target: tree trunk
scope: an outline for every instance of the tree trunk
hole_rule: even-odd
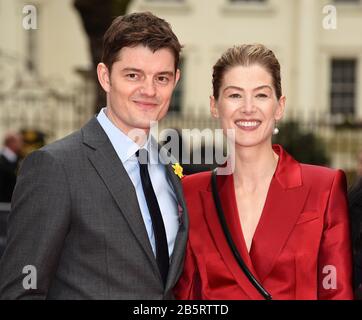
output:
[[[106,31],[115,17],[120,15],[124,15],[131,0],[74,0],[74,6],[78,12],[82,20],[83,26],[88,38],[89,48],[91,54],[92,64],[92,77],[95,81],[96,95],[93,108],[95,113],[99,112],[100,108],[106,105],[105,93],[99,83],[97,79],[96,69],[97,65],[101,60],[103,40],[103,36]]]

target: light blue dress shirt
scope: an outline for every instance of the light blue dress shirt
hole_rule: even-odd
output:
[[[97,116],[98,121],[110,140],[117,154],[129,176],[135,188],[136,193],[142,216],[154,254],[156,255],[155,239],[153,230],[151,217],[147,205],[141,182],[138,159],[135,154],[141,147],[133,141],[110,121],[105,112],[107,108],[103,108]],[[169,255],[172,255],[175,240],[179,225],[178,210],[178,203],[174,191],[167,178],[165,166],[157,161],[158,151],[158,147],[154,140],[149,138],[143,147],[148,150],[151,158],[148,167],[150,178],[159,204],[165,227],[168,244]]]

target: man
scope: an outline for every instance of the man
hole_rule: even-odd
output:
[[[18,133],[7,133],[4,139],[3,147],[0,151],[0,258],[3,252],[5,243],[7,218],[10,206],[12,195],[16,182],[18,165],[19,163],[19,157],[23,146],[23,142],[22,135]]]
[[[146,142],[141,139],[142,133],[148,135],[151,121],[157,121],[165,116],[180,73],[177,67],[181,46],[167,22],[149,13],[136,13],[116,18],[104,36],[103,62],[98,65],[98,78],[107,95],[107,106],[79,131],[32,154],[24,161],[16,188],[9,223],[7,247],[0,263],[0,298],[77,299],[173,299],[172,289],[182,270],[188,220],[179,177],[175,173],[171,163],[166,166],[160,163],[146,165],[136,157],[147,150],[151,158],[157,145],[148,137]],[[162,150],[155,153],[161,157],[167,156]]]
[[[5,136],[4,143],[4,148],[0,152],[0,203],[10,203],[13,191],[15,186],[16,180],[16,173],[19,161],[19,157],[23,144],[23,140],[20,134],[16,133],[9,133]]]

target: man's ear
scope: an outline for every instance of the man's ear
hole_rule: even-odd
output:
[[[107,67],[104,63],[99,63],[97,66],[97,72],[98,80],[103,89],[106,93],[109,93],[110,89],[110,75],[109,71]]]
[[[286,101],[286,97],[285,96],[281,96],[279,99],[277,108],[275,114],[275,120],[279,121],[280,120],[282,119],[284,113]]]
[[[180,78],[181,74],[180,68],[179,70],[178,68],[176,71],[175,77],[174,88],[175,88]]]
[[[210,111],[211,115],[215,118],[219,118],[219,112],[216,99],[215,98],[212,94],[210,97]]]

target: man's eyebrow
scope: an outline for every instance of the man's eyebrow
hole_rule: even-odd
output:
[[[122,69],[122,71],[129,72],[142,72],[140,73],[144,72],[140,69],[130,67],[126,67]]]
[[[163,75],[174,76],[174,72],[172,71],[162,71],[157,74],[159,75]]]
[[[126,67],[122,69],[122,72],[132,72],[143,73],[145,72],[141,69],[130,67]],[[174,76],[174,72],[173,71],[165,70],[166,71],[162,71],[158,73],[156,74],[158,75],[163,75]]]

